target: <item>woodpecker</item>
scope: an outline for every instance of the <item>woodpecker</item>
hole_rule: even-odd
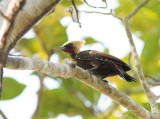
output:
[[[85,43],[85,41],[70,41],[68,42],[67,42],[60,47],[56,47],[53,49],[60,50],[61,50],[69,55],[70,55],[74,62],[75,60],[77,64],[77,65],[82,68],[89,71],[91,73],[101,79],[103,79],[107,77],[119,75],[122,78],[129,82],[137,81],[132,77],[126,73],[126,72],[130,70],[130,67],[126,63],[119,59],[114,56],[101,52],[93,50],[89,50],[81,51],[80,53],[80,49]]]

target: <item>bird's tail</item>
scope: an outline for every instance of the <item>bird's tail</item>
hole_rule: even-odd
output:
[[[126,80],[128,82],[136,82],[136,79],[132,77],[125,72],[123,70],[123,74],[122,72],[119,76]]]

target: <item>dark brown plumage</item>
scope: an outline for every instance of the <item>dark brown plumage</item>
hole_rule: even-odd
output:
[[[62,47],[58,47],[55,49],[60,49],[71,56],[74,61],[76,61],[78,66],[84,69],[89,71],[89,72],[102,79],[109,76],[113,76],[118,75],[124,79],[129,82],[135,81],[135,79],[127,74],[126,71],[129,71],[130,69],[129,65],[128,65],[121,60],[111,55],[104,53],[93,50],[89,50],[81,51],[80,53],[80,48],[84,45],[84,41],[72,41],[65,43]]]

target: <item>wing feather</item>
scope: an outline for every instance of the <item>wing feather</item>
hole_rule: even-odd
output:
[[[78,54],[77,54],[76,58],[82,60],[96,60],[109,63],[109,62],[114,63],[118,65],[121,65],[125,71],[129,71],[130,69],[129,65],[126,64],[126,63],[119,59],[111,55],[104,53],[93,50],[85,50],[87,51],[83,51]]]

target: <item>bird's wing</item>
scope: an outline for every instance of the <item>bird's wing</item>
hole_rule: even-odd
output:
[[[93,50],[85,50],[87,51],[83,51],[78,54],[77,54],[76,58],[82,60],[96,60],[109,63],[109,62],[114,63],[118,65],[121,65],[126,71],[130,70],[129,64],[128,66],[126,63],[119,59],[111,55],[104,53]]]

